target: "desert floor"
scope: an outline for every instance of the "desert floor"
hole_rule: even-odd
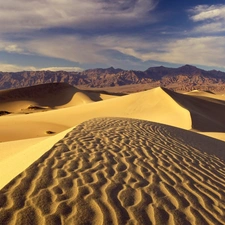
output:
[[[128,95],[120,95],[80,90],[66,84],[46,84],[32,87],[5,91],[0,91],[0,167],[1,174],[0,185],[0,224],[125,224],[225,224],[225,101],[224,96],[196,91],[182,94],[159,88]]]

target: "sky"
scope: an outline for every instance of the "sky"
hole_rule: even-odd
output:
[[[0,2],[0,71],[9,72],[28,70],[54,70],[81,71],[85,69],[112,67],[130,70],[145,70],[150,67],[160,66],[177,67],[187,64],[196,66],[203,69],[209,70],[213,69],[225,71],[225,0],[189,0],[185,1],[177,0],[170,1],[166,0],[8,0]]]

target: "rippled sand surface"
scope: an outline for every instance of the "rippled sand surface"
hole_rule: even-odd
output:
[[[224,224],[225,218],[225,143],[221,141],[177,128],[147,121],[135,119],[117,118],[100,118],[87,121],[79,125],[58,142],[47,152],[13,180],[0,191],[0,224],[14,224],[18,225],[43,224],[49,225],[54,224],[157,224],[193,224],[197,225],[204,224]]]

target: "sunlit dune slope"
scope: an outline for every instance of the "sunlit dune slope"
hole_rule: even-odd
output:
[[[163,123],[187,129],[191,129],[191,119],[189,111],[182,107],[168,95],[165,91],[160,88],[156,88],[151,90],[106,100],[89,104],[81,105],[44,112],[25,115],[16,115],[2,116],[0,119],[0,136],[3,141],[35,137],[46,136],[46,131],[53,131],[57,133],[73,126],[75,126],[86,120],[97,117],[113,116],[114,117],[125,117],[149,120]]]
[[[184,224],[188,225],[211,224],[224,224],[225,218],[225,156],[224,152],[225,146],[224,142],[181,129],[148,121],[120,118],[99,118],[82,123],[69,133],[29,167],[0,191],[0,224],[21,224],[25,225],[32,224],[150,224],[160,225],[165,224]]]
[[[26,139],[14,141],[0,143],[0,169],[1,173],[0,178],[1,176],[0,183],[0,189],[11,180],[32,164],[35,161],[51,148],[54,144],[64,137],[72,128],[70,128],[53,136],[41,138]]]
[[[214,98],[210,98],[203,95],[199,96],[192,96],[185,94],[181,94],[160,88],[156,88],[151,90],[123,96],[116,97],[111,95],[103,94],[95,92],[77,92],[76,88],[62,84],[53,84],[58,93],[65,93],[60,85],[65,86],[67,92],[75,93],[70,99],[66,101],[59,97],[62,95],[55,95],[47,94],[45,99],[43,94],[42,100],[47,104],[58,109],[42,112],[23,115],[8,115],[0,117],[0,141],[6,141],[47,136],[51,133],[58,133],[64,130],[77,125],[86,120],[97,117],[103,117],[107,116],[132,118],[141,119],[162,123],[186,129],[205,133],[207,135],[215,137],[225,141],[225,101]],[[39,104],[36,95],[35,102]],[[11,106],[16,105],[11,102]],[[92,104],[82,104],[88,102]],[[43,101],[41,105],[45,105]],[[0,105],[5,104],[0,102]],[[98,101],[106,99],[105,101]]]

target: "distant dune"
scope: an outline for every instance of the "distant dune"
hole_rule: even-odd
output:
[[[44,110],[51,109],[62,108],[79,105],[101,100],[108,97],[109,98],[114,96],[108,94],[102,94],[98,92],[84,91],[78,89],[68,84],[64,83],[46,83],[48,84],[43,84],[24,88],[12,89],[0,91],[0,111],[3,110],[13,112],[29,112],[29,108],[31,110],[39,110],[37,109]]]
[[[89,104],[82,104],[56,110],[35,113],[26,115],[22,114],[20,115],[2,116],[0,122],[0,126],[5,128],[0,130],[1,141],[17,140],[20,139],[47,136],[46,131],[53,131],[57,133],[69,128],[77,125],[80,123],[92,118],[109,116],[124,117],[150,120],[157,122],[166,123],[170,125],[187,129],[191,129],[191,120],[189,111],[179,105],[164,91],[160,87],[152,90],[124,96],[122,96],[102,101]],[[88,97],[80,94],[80,101]],[[61,101],[59,94],[56,98]]]
[[[77,125],[89,119],[97,117],[120,117],[142,119],[162,123],[189,130],[192,129],[201,132],[207,132],[207,135],[217,137],[217,133],[220,132],[219,138],[225,140],[225,136],[220,134],[225,131],[225,119],[224,115],[225,111],[225,101],[211,98],[199,98],[199,96],[193,96],[175,93],[166,89],[158,88],[125,96],[116,96],[92,92],[84,92],[65,84],[56,85],[54,84],[50,90],[43,93],[45,94],[29,92],[29,88],[14,90],[17,95],[2,94],[4,101],[0,102],[0,110],[18,109],[20,115],[1,116],[0,125],[2,129],[0,129],[0,141],[7,141],[38,137],[48,136],[48,131],[58,133],[64,130]],[[41,107],[45,107],[48,109],[31,110],[23,110],[31,105],[35,105]],[[33,87],[41,90],[45,89],[43,85],[42,87]],[[26,106],[21,107],[21,102],[26,102]],[[29,97],[29,101],[25,99],[25,96]],[[41,112],[30,114],[35,111]],[[57,110],[48,110],[54,108]],[[30,97],[26,92],[30,93]],[[25,115],[24,113],[30,113]]]
[[[225,156],[222,152],[225,148],[225,142],[220,141],[177,128],[165,125],[139,120],[120,118],[99,118],[82,123],[73,130],[22,173],[0,191],[0,224],[81,224],[196,224],[224,224],[225,218]]]

